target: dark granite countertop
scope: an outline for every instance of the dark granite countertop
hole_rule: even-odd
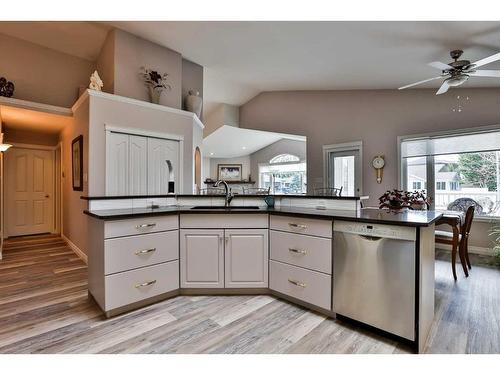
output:
[[[297,207],[264,208],[254,209],[242,208],[216,209],[209,207],[201,209],[195,209],[191,206],[166,206],[157,208],[140,208],[118,209],[84,211],[85,214],[98,219],[107,220],[113,220],[128,219],[136,217],[161,216],[181,213],[186,214],[239,214],[243,213],[250,214],[268,213],[272,215],[284,215],[300,217],[306,217],[330,220],[334,219],[360,222],[386,224],[417,227],[430,225],[442,216],[441,213],[433,211],[413,211],[411,210],[399,212],[377,209],[363,209],[358,212],[345,210],[301,208]]]
[[[203,198],[224,197],[224,195],[218,194],[208,194],[204,195],[188,194],[162,194],[158,195],[137,195],[115,196],[81,196],[80,199],[85,200],[108,200],[131,199],[166,198]],[[325,196],[317,195],[295,194],[269,194],[278,198],[294,198],[317,199],[352,200],[360,200],[360,196]],[[235,194],[234,198],[260,198],[264,199],[265,195],[259,194]]]

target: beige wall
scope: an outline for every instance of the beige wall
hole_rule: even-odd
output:
[[[6,127],[4,128],[5,138],[5,142],[40,145],[51,146],[56,146],[59,141],[59,135],[56,133],[49,133],[39,132],[32,130],[19,129]]]
[[[14,98],[66,107],[70,107],[77,99],[79,86],[87,86],[91,74],[95,68],[96,63],[75,57],[9,36],[0,33],[0,43],[2,54],[0,61],[0,74],[15,84]]]
[[[115,36],[114,53],[114,93],[118,95],[145,101],[149,101],[149,94],[142,78],[139,74],[141,66],[155,70],[161,74],[165,73],[169,74],[168,82],[171,86],[173,90],[164,92],[160,103],[175,108],[181,109],[182,75],[182,57],[179,53],[128,33],[117,29],[114,32]]]
[[[88,129],[89,113],[89,100],[87,99],[82,104],[74,113],[74,121],[62,131],[60,137],[63,148],[63,154],[62,158],[63,164],[63,176],[62,180],[63,184],[62,194],[63,200],[63,234],[79,248],[87,254],[88,242],[88,218],[83,212],[87,207],[87,202],[79,198],[83,195],[88,195],[88,184],[85,177],[89,170],[88,158],[89,154],[89,133]],[[83,152],[84,157],[83,161],[84,187],[84,191],[73,191],[72,184],[72,169],[71,146],[72,140],[82,134],[84,147]]]
[[[186,59],[182,59],[182,108],[186,109],[185,103],[185,99],[188,94],[188,91],[191,90],[198,91],[200,96],[203,97],[203,67]]]
[[[146,131],[180,135],[184,136],[183,171],[183,193],[192,193],[194,182],[194,152],[197,145],[201,150],[202,138],[202,129],[193,122],[193,118],[189,115],[178,114],[152,107],[152,105],[137,103],[127,103],[112,96],[108,97],[90,96],[89,140],[91,149],[89,156],[89,195],[105,195],[105,124],[123,128],[132,128]]]
[[[115,30],[109,30],[108,34],[102,47],[96,63],[96,68],[103,82],[103,86],[102,91],[109,93],[114,93],[114,80],[115,46]]]
[[[322,145],[363,140],[363,194],[370,196],[370,203],[375,204],[378,198],[385,190],[398,187],[397,136],[490,125],[500,123],[500,89],[472,89],[462,88],[451,90],[447,95],[435,96],[435,90],[422,89],[402,91],[392,90],[324,91],[266,92],[254,98],[240,108],[240,127],[303,135],[307,137],[307,156],[309,189],[322,184],[323,172]],[[486,246],[490,241],[486,232],[491,225],[487,223],[479,223],[474,225],[472,237],[474,246]],[[372,158],[380,153],[386,156],[386,165],[382,184],[376,184],[374,171],[370,164]],[[471,98],[460,113],[452,111],[458,94],[462,96],[467,95]]]

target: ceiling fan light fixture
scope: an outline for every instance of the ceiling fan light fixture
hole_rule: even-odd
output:
[[[453,76],[445,80],[445,81],[448,85],[452,87],[456,87],[461,85],[466,82],[469,78],[469,76],[465,74],[461,74],[459,75]]]

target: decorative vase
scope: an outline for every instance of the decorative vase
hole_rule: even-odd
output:
[[[151,102],[155,104],[160,104],[160,98],[163,91],[163,88],[161,87],[157,87],[149,86],[149,90],[150,98]]]
[[[198,117],[199,118],[201,117],[202,105],[202,99],[199,95],[199,91],[189,90],[185,100],[186,109],[191,112],[195,113]]]

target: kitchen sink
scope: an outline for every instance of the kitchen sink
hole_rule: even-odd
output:
[[[261,207],[257,206],[231,206],[227,207],[223,206],[195,206],[190,209],[197,210],[195,209],[203,210],[201,209],[212,210],[224,210],[229,209],[227,210],[236,209],[253,210],[257,210]]]

